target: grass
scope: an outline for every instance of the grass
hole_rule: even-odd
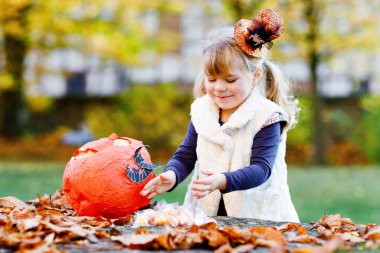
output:
[[[380,168],[321,168],[315,167],[306,169],[295,168],[289,171],[288,181],[290,188],[292,198],[300,217],[301,221],[308,221],[317,219],[325,213],[330,214],[340,213],[343,217],[351,218],[356,223],[373,223],[380,224],[380,184],[377,182],[380,177]]]
[[[289,169],[288,179],[292,198],[299,215],[302,222],[306,222],[318,220],[324,213],[331,214],[339,213],[344,217],[351,218],[354,222],[363,224],[372,223],[380,224],[380,185],[378,181],[380,177],[380,168],[336,168],[308,167],[302,168],[298,167]],[[65,164],[51,163],[21,162],[17,163],[11,162],[2,162],[0,165],[0,196],[15,196],[20,199],[25,200],[36,198],[36,193],[45,194],[52,194],[56,190],[61,188],[61,181]],[[183,183],[174,191],[155,198],[157,201],[164,199],[169,203],[175,202],[182,203],[187,184]]]
[[[44,194],[53,194],[57,189],[61,189],[62,178],[65,165],[60,163],[38,162],[7,162],[5,163],[0,163],[0,196],[14,196],[20,199],[25,200],[33,199],[37,197],[37,193]]]

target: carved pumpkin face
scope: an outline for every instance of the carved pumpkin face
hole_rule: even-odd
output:
[[[89,216],[102,216],[108,218],[115,218],[131,214],[143,207],[149,205],[149,200],[139,194],[146,184],[155,177],[153,170],[159,166],[152,165],[150,159],[148,152],[142,142],[130,138],[122,137],[113,134],[107,138],[103,138],[86,144],[76,151],[66,167],[63,177],[63,189],[70,203],[78,215]]]

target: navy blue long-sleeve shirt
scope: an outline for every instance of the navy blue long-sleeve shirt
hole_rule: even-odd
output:
[[[227,193],[233,191],[250,189],[260,185],[267,181],[271,174],[271,170],[274,164],[278,149],[282,127],[281,122],[277,122],[261,129],[254,137],[250,161],[250,165],[235,171],[222,173],[226,176],[227,182],[227,188],[221,193]],[[190,122],[185,138],[163,171],[171,170],[174,172],[177,178],[176,184],[173,189],[184,180],[192,171],[197,160],[196,148],[198,135],[192,123]]]

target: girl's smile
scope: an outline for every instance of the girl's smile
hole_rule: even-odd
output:
[[[228,98],[232,97],[232,95],[228,96],[216,96],[216,98],[222,100],[226,100]]]

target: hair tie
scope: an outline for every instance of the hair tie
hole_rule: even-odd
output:
[[[260,11],[259,15],[252,21],[247,19],[241,19],[235,24],[234,29],[234,37],[237,43],[241,49],[249,55],[260,58],[266,56],[267,50],[271,48],[273,44],[272,41],[277,38],[282,34],[284,26],[284,22],[282,17],[272,10],[268,9]]]

